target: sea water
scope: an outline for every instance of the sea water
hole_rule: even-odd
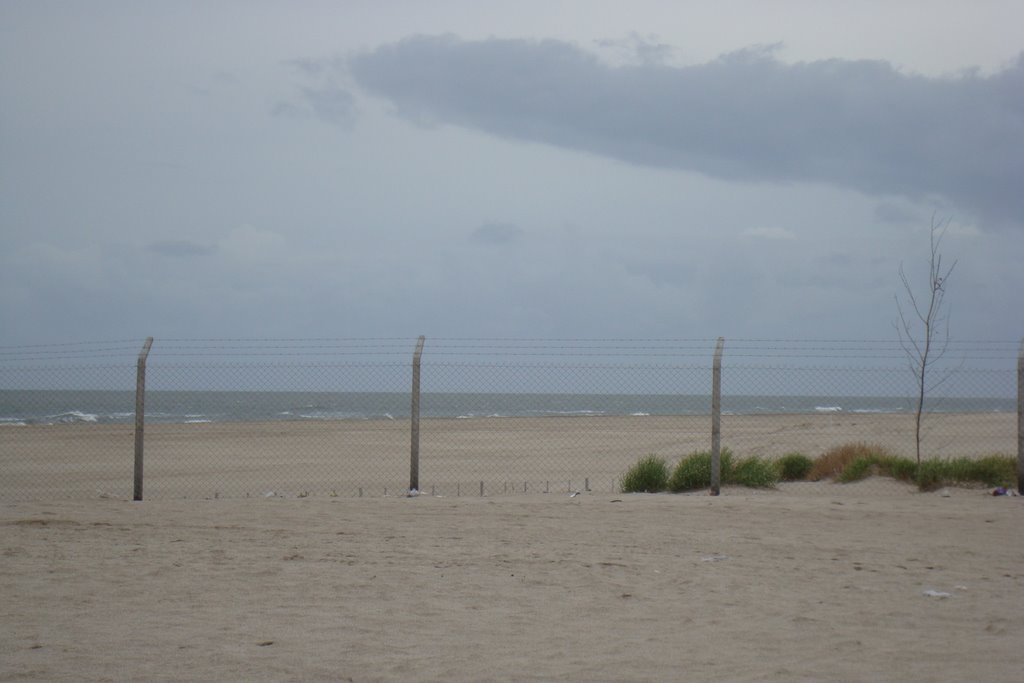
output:
[[[408,419],[411,413],[410,394],[399,392],[198,391],[148,391],[145,398],[147,423],[198,423],[256,421],[296,421]],[[473,419],[491,417],[565,417],[691,415],[710,415],[711,399],[706,395],[509,393],[423,393],[419,410],[422,418]],[[0,428],[39,424],[91,423],[104,424],[134,422],[135,395],[133,391],[49,390],[0,390]],[[878,396],[777,396],[731,395],[722,397],[722,413],[741,415],[860,413],[906,413],[915,410],[910,397]],[[932,397],[927,405],[928,412],[1015,412],[1016,403],[1014,398]]]

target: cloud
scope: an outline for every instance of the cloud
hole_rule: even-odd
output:
[[[284,66],[299,74],[303,80],[321,81],[314,87],[304,86],[299,88],[300,96],[299,102],[279,101],[270,109],[273,115],[287,117],[305,117],[311,113],[328,123],[346,128],[350,127],[356,119],[356,98],[349,90],[340,86],[334,79],[332,75],[344,69],[344,63],[336,58],[322,60],[310,59],[294,59],[283,62]]]
[[[160,255],[165,256],[179,258],[187,258],[207,255],[216,251],[216,247],[183,240],[165,240],[151,243],[148,247],[149,250]]]
[[[951,220],[947,226],[947,234],[953,236],[975,238],[980,236],[981,232],[976,224],[954,220]]]
[[[886,223],[908,223],[920,219],[914,212],[901,205],[891,202],[882,202],[876,206],[873,212],[873,216],[876,221]]]
[[[94,288],[110,279],[109,265],[102,248],[96,244],[81,246],[57,245],[41,242],[35,242],[14,250],[7,266],[16,268],[25,276],[35,281],[51,281],[55,287],[70,287],[75,291]]]
[[[288,243],[284,236],[271,230],[261,229],[245,224],[233,229],[219,241],[218,248],[227,255],[238,262],[251,265],[264,264],[285,261],[289,254]]]
[[[271,107],[271,114],[275,116],[287,118],[307,118],[313,114],[308,107],[304,105],[300,105],[284,100],[280,100]]]
[[[391,101],[400,116],[420,124],[449,124],[485,131],[494,135],[576,149],[640,165],[683,169],[733,181],[822,182],[880,197],[901,195],[918,202],[939,195],[991,225],[1022,225],[1024,198],[1018,184],[1024,175],[1024,54],[1000,72],[985,77],[972,70],[954,77],[934,78],[901,73],[885,61],[827,60],[789,64],[776,59],[772,47],[741,50],[704,64],[679,67],[650,63],[613,66],[571,44],[553,40],[502,40],[464,41],[452,36],[416,36],[352,56],[347,67],[363,90]]]
[[[665,43],[658,42],[658,37],[652,34],[642,35],[632,31],[626,38],[620,40],[604,39],[596,41],[596,45],[604,51],[611,53],[625,63],[639,63],[649,65],[665,64],[672,58],[674,51],[673,47]]]
[[[471,239],[475,244],[498,245],[513,243],[521,239],[523,235],[523,229],[513,224],[501,223],[486,223],[475,229],[471,235]]]
[[[787,241],[796,239],[796,234],[790,230],[784,228],[774,227],[752,227],[742,231],[742,236],[750,237],[773,240],[785,240]]]
[[[316,88],[308,87],[302,89],[302,93],[315,114],[326,122],[344,127],[351,126],[355,119],[355,97],[348,91],[335,85],[323,88]]]
[[[286,60],[282,64],[310,76],[317,76],[321,74],[332,67],[333,62],[329,60],[320,60],[305,58],[298,58],[294,59]]]

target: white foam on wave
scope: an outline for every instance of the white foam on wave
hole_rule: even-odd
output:
[[[363,420],[367,419],[365,415],[361,414],[344,411],[319,410],[319,411],[300,413],[296,417],[306,420],[319,420],[323,421],[340,420]]]
[[[564,417],[581,417],[602,416],[606,415],[606,412],[601,410],[579,409],[577,410],[550,410],[532,411],[536,414],[547,416]]]
[[[816,412],[841,412],[842,410],[841,406],[816,406],[815,409]]]
[[[96,423],[99,419],[97,415],[76,410],[66,412],[51,416],[47,416],[46,420],[51,423],[68,424],[81,422],[90,423]]]

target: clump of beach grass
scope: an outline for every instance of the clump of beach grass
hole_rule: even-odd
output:
[[[840,445],[829,450],[814,460],[806,478],[816,481],[824,479],[834,479],[841,480],[844,471],[848,469],[854,462],[863,460],[868,462],[864,465],[858,465],[853,472],[862,478],[867,475],[871,465],[882,460],[895,457],[890,451],[879,445],[868,444],[863,442],[858,442]],[[857,480],[848,478],[847,482]]]
[[[830,479],[838,483],[858,482],[872,476],[882,476],[913,484],[923,491],[933,490],[949,485],[1012,486],[1016,480],[1016,459],[1010,455],[994,454],[976,458],[964,457],[925,460],[919,466],[913,459],[898,455],[881,445],[856,442],[834,447],[813,460],[802,453],[788,453],[774,462],[757,457],[736,458],[729,448],[722,448],[720,454],[720,484],[760,488],[774,487],[780,480],[790,481]],[[623,492],[659,492],[667,490],[675,493],[709,488],[711,484],[711,452],[698,451],[683,457],[670,471],[664,458],[652,454],[640,459],[622,476],[621,487]]]
[[[977,484],[985,486],[1012,486],[1016,480],[1016,459],[1007,455],[995,454],[974,459],[963,457],[940,460],[924,460],[918,469],[916,481],[920,490],[933,490],[948,485],[966,485]]]
[[[751,456],[740,460],[733,465],[725,483],[739,485],[754,488],[770,488],[775,486],[779,479],[779,471],[773,462],[754,456]]]
[[[709,487],[711,482],[711,454],[708,450],[693,453],[682,458],[673,470],[668,482],[668,489],[673,492],[680,492],[700,489]],[[722,448],[720,452],[720,478],[722,482],[726,481],[732,464],[732,452],[727,448]]]
[[[1009,486],[1016,479],[1016,460],[1009,455],[995,454],[977,458],[962,457],[926,460],[918,464],[912,459],[897,455],[882,446],[858,443],[837,446],[818,457],[814,462],[808,477],[813,480],[832,479],[841,483],[848,483],[862,480],[870,476],[887,476],[902,481],[916,484],[919,489],[925,491],[933,490],[949,485]]]
[[[656,493],[666,489],[669,476],[667,463],[663,458],[653,455],[649,455],[638,460],[624,475],[621,482],[622,491],[628,493],[639,492]]]
[[[810,457],[802,453],[796,452],[792,452],[784,455],[777,461],[777,465],[779,472],[779,477],[784,481],[798,481],[805,480],[810,472],[814,462]]]
[[[773,463],[755,456],[739,459],[735,457],[730,449],[722,448],[720,452],[720,483],[724,485],[735,485],[756,488],[772,487],[778,482],[779,476],[777,468]],[[682,458],[673,470],[668,482],[668,489],[673,492],[682,492],[702,489],[711,486],[711,453],[707,451],[698,451]]]

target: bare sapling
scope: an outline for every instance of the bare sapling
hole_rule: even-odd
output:
[[[957,262],[945,267],[939,247],[952,219],[937,222],[933,215],[930,226],[930,249],[928,287],[925,292],[916,293],[900,263],[899,274],[903,289],[904,298],[897,293],[895,297],[899,318],[895,324],[903,350],[915,379],[916,398],[915,415],[915,445],[917,466],[921,461],[922,422],[926,396],[929,390],[937,387],[945,377],[934,383],[928,384],[934,365],[946,354],[950,343],[948,306],[944,306],[944,299],[949,278]]]

